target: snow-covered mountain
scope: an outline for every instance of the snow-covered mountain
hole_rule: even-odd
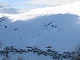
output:
[[[4,13],[15,14],[19,13],[18,10],[19,9],[11,8],[0,8],[0,13]]]
[[[0,49],[1,49],[6,46],[11,46],[11,45],[16,47],[19,48],[26,48],[28,46],[36,46],[44,50],[47,49],[44,47],[50,46],[54,48],[50,48],[57,51],[61,53],[65,51],[73,51],[78,44],[79,44],[80,38],[80,11],[79,13],[80,9],[80,2],[76,2],[74,3],[73,3],[65,5],[53,7],[50,7],[39,9],[40,8],[36,9],[30,10],[24,13],[14,14],[0,14],[0,40],[2,44],[1,43],[1,47]],[[43,60],[41,57],[38,57]],[[45,60],[50,60],[48,59],[47,59]]]
[[[28,10],[24,10],[13,8],[9,6],[4,4],[0,4],[0,13],[4,13],[11,14],[16,14],[26,12]]]

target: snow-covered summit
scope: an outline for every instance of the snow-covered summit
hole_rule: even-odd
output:
[[[59,6],[49,7],[43,8],[39,8],[26,11],[24,13],[16,14],[17,15],[13,14],[15,15],[10,15],[10,17],[8,18],[13,19],[13,21],[20,20],[27,20],[32,19],[39,16],[48,15],[61,14],[66,14],[67,13],[76,15],[80,16],[80,1],[77,2],[68,4],[67,4]]]

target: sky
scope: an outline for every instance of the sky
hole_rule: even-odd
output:
[[[0,0],[0,5],[8,6],[19,9],[30,9],[41,8],[53,6],[59,5],[66,4],[78,1],[80,1],[80,0]]]

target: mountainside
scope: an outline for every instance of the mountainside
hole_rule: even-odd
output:
[[[75,9],[79,7],[79,2],[76,3],[72,4],[71,4],[60,6],[48,8],[38,9],[31,10],[26,12],[27,13],[13,14],[0,14],[1,18],[0,16],[0,42],[2,43],[0,47],[1,47],[0,50],[4,47],[7,46],[14,46],[18,48],[22,48],[24,49],[28,46],[36,46],[40,48],[41,49],[46,50],[45,46],[46,47],[49,46],[53,47],[51,49],[55,50],[61,53],[65,51],[73,51],[78,44],[79,44],[80,38],[80,23],[79,19],[80,15],[78,12],[80,9]],[[74,6],[75,6],[77,7],[73,9]],[[67,10],[65,9],[68,8]],[[39,12],[36,12],[37,11]]]
[[[2,40],[3,41],[7,43],[5,44],[7,45],[11,45],[11,44],[16,46],[19,45],[20,47],[24,45],[23,44],[26,46],[28,45],[32,46],[36,46],[45,47],[50,45],[53,46],[54,49],[62,51],[66,50],[70,50],[76,46],[76,45],[79,41],[80,31],[79,33],[80,27],[79,29],[80,25],[76,23],[78,22],[78,17],[77,15],[67,14],[57,14],[55,15],[44,16],[38,17],[37,18],[27,21],[16,21],[11,23],[7,17],[4,17],[1,19],[0,20],[2,20],[0,23],[0,32],[1,36],[0,37]],[[19,42],[18,44],[15,42]],[[5,41],[9,41],[7,42]]]

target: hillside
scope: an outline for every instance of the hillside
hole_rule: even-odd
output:
[[[47,8],[37,9],[30,10],[25,13],[13,14],[0,14],[0,38],[1,46],[0,50],[1,50],[5,47],[10,46],[15,46],[17,48],[21,48],[25,49],[28,46],[34,46],[38,47],[43,50],[46,50],[46,47],[50,46],[53,48],[50,48],[59,52],[59,53],[63,53],[65,51],[71,51],[75,50],[75,47],[79,44],[80,38],[80,21],[79,16],[80,18],[79,9],[80,11],[79,6],[79,4],[80,2],[76,2],[76,3],[60,6]],[[39,60],[47,59],[43,57]],[[34,57],[35,57],[34,59],[32,58],[31,60],[33,59],[34,60],[36,59],[35,54]],[[31,55],[29,57],[33,55],[31,53]],[[40,58],[39,56],[38,60]],[[50,58],[48,59],[47,60],[51,59]],[[73,7],[75,6],[76,8]],[[67,11],[66,9],[67,7]],[[27,59],[29,59],[28,57]],[[25,57],[25,54],[24,55]]]

